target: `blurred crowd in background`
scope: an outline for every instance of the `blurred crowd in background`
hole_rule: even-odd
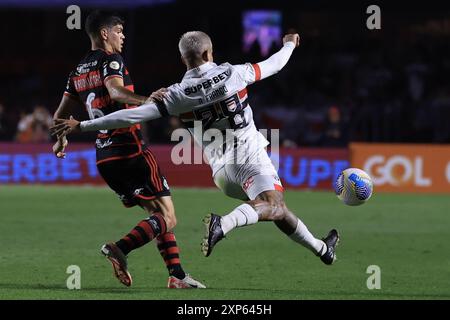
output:
[[[281,10],[283,34],[291,28],[301,34],[301,43],[288,64],[278,75],[249,87],[249,100],[254,112],[256,124],[261,128],[280,128],[281,144],[286,147],[305,146],[345,146],[351,141],[382,142],[417,142],[450,143],[450,15],[438,11],[416,12],[391,12],[383,14],[382,30],[368,30],[365,25],[366,12],[350,12],[345,14],[333,12]],[[2,76],[0,80],[0,141],[51,142],[48,130],[64,89],[67,76],[89,48],[89,41],[83,30],[71,31],[64,27],[67,16],[62,9],[42,12],[16,9],[13,16],[8,10],[1,10],[2,30],[17,17],[28,20],[29,24],[10,27],[5,42],[11,45],[0,53]],[[154,90],[180,81],[185,71],[178,56],[177,43],[180,35],[185,31],[199,29],[208,32],[213,40],[216,61],[234,63],[257,62],[265,59],[256,41],[249,52],[243,52],[241,14],[247,7],[232,13],[227,21],[216,21],[212,15],[192,15],[187,8],[167,5],[143,10],[119,11],[126,20],[124,58],[138,93],[148,95]],[[182,126],[176,118],[169,118],[146,123],[146,136],[151,143],[169,143],[171,131]],[[177,24],[169,23],[162,18],[169,16],[177,20]],[[83,141],[93,137],[78,135],[73,140]],[[33,25],[42,26],[34,37],[28,34],[34,32]],[[269,54],[276,52],[280,47],[274,42]],[[86,112],[79,110],[78,118],[86,118]],[[23,40],[28,33],[25,43],[17,43],[17,39]]]

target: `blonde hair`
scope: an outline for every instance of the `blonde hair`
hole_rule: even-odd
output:
[[[208,50],[212,50],[212,42],[209,36],[205,33],[201,31],[190,31],[183,34],[180,39],[178,45],[181,56],[188,60],[201,58],[201,56],[204,52]]]

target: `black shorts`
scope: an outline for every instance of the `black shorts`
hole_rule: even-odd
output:
[[[153,155],[148,148],[138,156],[128,159],[121,159],[104,162],[97,165],[100,174],[111,189],[115,191],[118,195],[123,204],[127,207],[132,207],[139,204],[139,199],[151,200],[163,196],[169,196],[170,192],[168,184],[159,167]]]

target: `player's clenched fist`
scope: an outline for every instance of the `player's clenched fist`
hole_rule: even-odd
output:
[[[298,33],[294,33],[296,34],[286,34],[283,38],[283,44],[285,44],[287,42],[292,42],[294,43],[296,47],[298,47],[300,42],[300,37]]]

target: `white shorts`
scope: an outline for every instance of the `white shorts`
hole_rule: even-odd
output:
[[[242,200],[253,200],[261,193],[265,191],[274,190],[283,191],[283,187],[276,171],[272,163],[265,150],[262,150],[259,155],[259,164],[252,163],[242,164],[226,164],[216,172],[213,178],[216,185],[219,188],[228,196],[234,198]]]

